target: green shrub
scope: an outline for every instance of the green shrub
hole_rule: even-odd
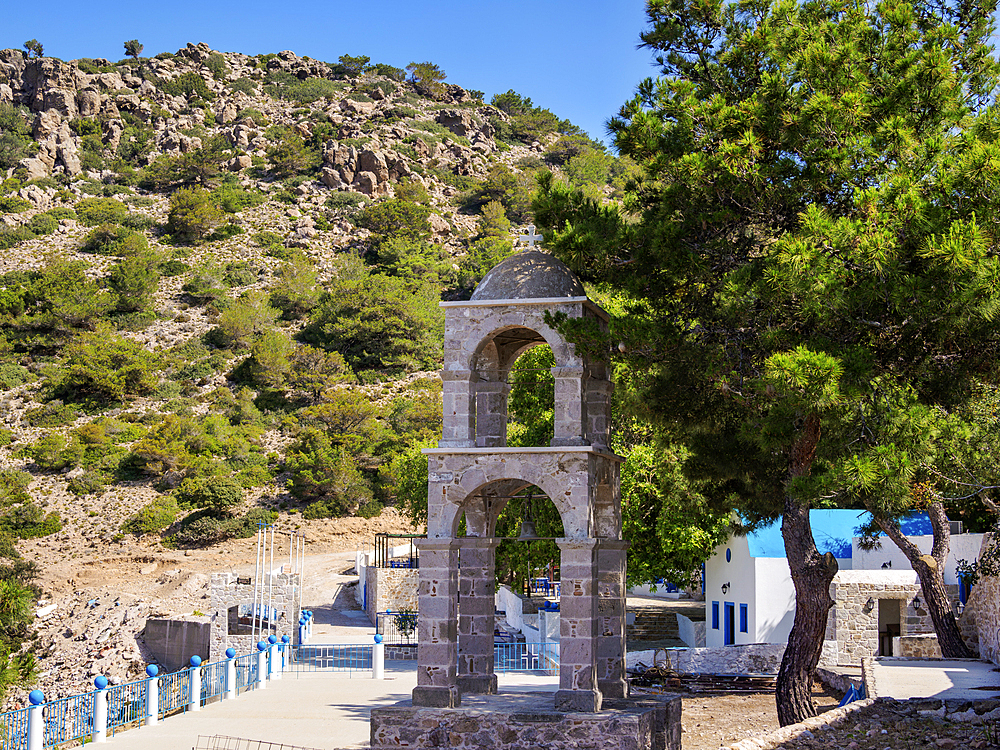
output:
[[[24,226],[19,226],[15,227],[6,227],[0,228],[0,250],[9,249],[24,241],[32,239],[36,236],[31,230]]]
[[[32,480],[32,475],[24,471],[12,469],[2,469],[0,473],[0,505],[5,507],[15,503],[24,502],[31,499],[26,490]]]
[[[224,179],[223,183],[212,191],[212,201],[219,208],[228,213],[237,213],[247,208],[258,206],[265,201],[264,195],[258,190],[245,188],[235,179]]]
[[[271,231],[260,231],[251,236],[250,240],[259,247],[265,248],[277,246],[282,248],[283,244],[283,240],[281,236]]]
[[[302,104],[310,103],[323,98],[331,99],[346,88],[346,84],[319,78],[308,78],[302,81],[289,74],[277,74],[273,73],[268,75],[268,82],[264,87],[263,92],[269,96]]]
[[[0,365],[0,389],[4,390],[8,390],[32,381],[34,377],[29,370],[19,364],[11,362],[5,362]]]
[[[81,414],[79,407],[73,404],[64,404],[60,399],[54,399],[43,405],[26,411],[25,418],[29,425],[40,428],[52,428],[66,425],[76,420]]]
[[[203,266],[198,268],[189,280],[182,286],[182,290],[198,302],[203,304],[224,298],[227,294],[226,286],[223,280],[223,270],[210,266]]]
[[[203,77],[194,72],[187,72],[175,79],[159,81],[159,89],[172,96],[184,96],[190,101],[195,98],[210,101],[215,97]]]
[[[377,517],[381,515],[383,507],[379,502],[372,500],[373,501],[366,502],[360,505],[356,514],[360,517],[368,519]]]
[[[220,53],[212,53],[204,63],[205,67],[210,71],[215,79],[220,79],[225,78],[229,71],[229,67],[224,56]]]
[[[256,95],[257,90],[257,86],[250,78],[240,78],[226,85],[232,94],[240,93],[252,96]]]
[[[93,332],[86,332],[65,347],[65,366],[49,383],[57,396],[74,400],[103,403],[119,401],[127,396],[141,395],[152,390],[156,384],[156,378],[154,374],[155,356],[135,341],[118,336],[107,324],[101,323]]]
[[[0,213],[20,213],[30,208],[31,204],[27,201],[15,195],[8,195],[4,196],[0,196]]]
[[[76,212],[71,208],[62,206],[50,209],[44,213],[49,216],[50,216],[58,221],[63,219],[76,220],[78,219]]]
[[[68,490],[75,495],[80,496],[94,494],[105,491],[105,479],[100,473],[87,471],[68,480],[67,485]]]
[[[176,499],[171,495],[160,495],[154,499],[126,521],[121,528],[123,532],[131,533],[137,536],[158,532],[168,527],[175,521],[180,510]]]
[[[0,529],[18,538],[25,539],[43,537],[58,532],[62,527],[60,516],[56,513],[45,514],[41,508],[32,502],[25,502],[15,507],[0,519]]]
[[[183,547],[192,547],[205,546],[232,538],[249,538],[256,534],[260,524],[269,525],[275,520],[277,515],[264,509],[257,508],[240,517],[221,519],[208,514],[193,514],[183,521],[180,529],[170,540],[173,544]]]
[[[13,433],[11,430],[4,428],[0,428],[0,447],[4,447],[8,446],[12,443],[13,439]]]
[[[177,259],[172,259],[161,262],[160,266],[160,274],[166,277],[170,277],[184,274],[190,270],[190,266],[182,261]]]
[[[80,252],[121,257],[131,257],[147,253],[149,249],[148,241],[144,235],[129,228],[112,224],[103,224],[89,232],[80,248]]]
[[[27,453],[38,467],[45,470],[58,471],[78,464],[78,459],[82,457],[82,449],[76,451],[76,455],[69,451],[71,439],[64,434],[52,432],[45,435],[27,448]]]
[[[355,209],[369,199],[365,195],[351,191],[338,191],[330,194],[326,200],[325,205],[330,208],[339,211],[343,210],[349,213],[351,209]]]
[[[285,467],[292,475],[290,482],[290,493],[300,500],[312,503],[304,514],[308,518],[346,515],[363,503],[372,501],[372,490],[360,473],[353,459],[343,446],[334,445],[329,436],[322,430],[307,428],[287,450]],[[307,515],[311,512],[323,515]]]
[[[258,277],[258,271],[246,261],[230,262],[225,268],[223,277],[223,281],[231,287],[240,286],[247,286],[256,282]]]
[[[107,279],[108,288],[114,293],[116,300],[115,310],[122,313],[133,313],[150,310],[153,305],[153,293],[157,290],[159,279],[156,256],[150,252],[125,258],[111,269]]]
[[[180,188],[171,195],[167,226],[167,230],[175,239],[199,245],[223,221],[223,213],[212,203],[210,194],[202,188]]]
[[[191,507],[204,508],[218,515],[224,514],[242,502],[243,498],[242,488],[239,482],[231,477],[207,477],[205,478],[189,478],[184,480],[178,490],[178,499],[183,503]]]
[[[29,124],[31,115],[26,107],[16,107],[8,103],[0,103],[0,172],[15,168],[22,159],[34,155],[37,151],[38,145],[32,140],[31,131]]]
[[[91,197],[82,199],[76,204],[75,208],[79,221],[86,226],[94,226],[106,224],[121,224],[128,215],[128,208],[121,202],[112,198]]]

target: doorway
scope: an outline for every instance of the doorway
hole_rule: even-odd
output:
[[[901,635],[901,611],[903,600],[899,599],[878,599],[878,618],[879,648],[877,656],[893,656],[892,639]]]
[[[735,645],[735,604],[727,602],[724,605],[724,645]]]

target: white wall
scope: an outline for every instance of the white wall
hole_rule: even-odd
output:
[[[515,631],[522,631],[524,624],[522,612],[523,606],[521,598],[514,593],[510,587],[505,584],[501,584],[498,589],[495,596],[495,607],[497,611],[501,611],[506,613],[506,621]]]
[[[909,571],[913,569],[904,554],[892,541],[882,536],[879,549],[868,551],[860,549],[858,545],[859,538],[852,539],[852,552],[854,560],[854,569],[879,570],[884,562],[891,561],[891,570]],[[962,534],[951,536],[950,551],[944,570],[944,584],[958,585],[956,570],[958,560],[963,559],[970,562],[978,558],[984,534]],[[933,543],[933,537],[929,535],[908,537],[925,555],[930,553]]]
[[[736,644],[754,643],[754,603],[757,584],[754,573],[756,561],[750,557],[747,537],[732,537],[726,545],[720,545],[706,564],[705,604],[706,608],[706,634],[705,645],[710,648],[724,646],[725,602],[733,603],[734,609]],[[748,633],[739,633],[739,612],[741,603],[748,603]],[[712,629],[712,602],[718,602],[719,612],[718,629]],[[730,562],[725,561],[727,547],[731,553]],[[722,585],[729,583],[727,591],[723,594]]]

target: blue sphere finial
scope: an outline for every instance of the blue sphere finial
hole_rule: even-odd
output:
[[[109,683],[107,677],[100,675],[95,678],[94,683],[95,687],[99,690],[103,690],[106,689]]]
[[[35,689],[30,692],[28,697],[32,705],[42,705],[45,701],[44,693],[40,689]]]
[[[146,667],[146,674],[150,677],[156,677],[158,673],[158,668],[155,664],[151,664]]]
[[[278,640],[277,636],[273,634],[272,634],[268,636],[267,640],[269,644],[276,644]]]
[[[192,667],[198,667],[201,665],[202,661],[201,657],[197,655],[193,655],[190,659],[190,663]]]
[[[263,652],[267,647],[264,641],[262,640],[257,643],[257,647],[258,651]]]
[[[383,642],[383,636],[380,634],[375,634],[374,639],[375,644],[379,644]]]
[[[288,644],[290,641],[290,637],[287,635],[283,635],[281,638],[281,642],[284,644]]]
[[[236,655],[236,650],[231,647],[226,650],[225,654],[227,658],[231,659],[235,657]]]

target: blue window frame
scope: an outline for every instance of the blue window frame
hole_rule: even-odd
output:
[[[717,630],[719,629],[719,601],[712,601],[712,629]]]
[[[739,631],[743,633],[748,633],[748,604],[744,603],[740,603],[740,615],[739,619],[740,625]]]

